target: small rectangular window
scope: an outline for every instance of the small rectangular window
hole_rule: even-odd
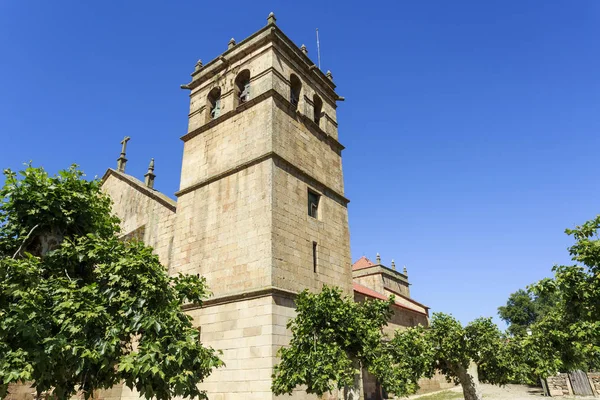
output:
[[[317,273],[317,242],[313,242],[313,269],[314,273]]]
[[[318,218],[318,209],[320,197],[320,195],[314,192],[309,189],[308,192],[308,215],[314,218]]]

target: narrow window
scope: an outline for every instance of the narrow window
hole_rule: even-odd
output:
[[[320,195],[314,192],[309,189],[308,192],[308,215],[314,218],[318,218],[318,209],[320,197]]]
[[[208,120],[216,119],[220,116],[221,108],[221,89],[218,87],[213,89],[209,92],[208,99],[208,103],[207,105],[209,109]]]
[[[246,69],[238,74],[235,80],[236,97],[237,101],[236,107],[246,102],[250,99],[250,71]]]
[[[322,113],[322,109],[323,103],[319,96],[315,94],[313,97],[314,121],[317,125],[320,125],[320,121]]]
[[[294,108],[295,109],[297,109],[299,103],[302,84],[300,80],[295,74],[291,74],[290,77],[290,102]]]
[[[314,273],[317,273],[317,242],[313,242],[313,269]]]

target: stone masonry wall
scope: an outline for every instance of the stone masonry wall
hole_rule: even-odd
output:
[[[383,281],[380,274],[369,274],[371,275],[355,276],[352,281],[354,282],[371,289],[379,293],[384,293]]]
[[[124,176],[117,172],[114,172],[107,177],[102,186],[102,190],[110,196],[113,201],[113,211],[121,220],[121,228],[124,235],[128,234],[144,226],[143,242],[147,245],[152,247],[163,265],[169,268],[171,263],[170,252],[171,254],[174,231],[175,212],[148,195],[138,188],[145,185],[131,176]]]
[[[176,223],[173,262],[175,272],[199,274],[205,277],[210,290],[218,297],[264,288],[270,286],[271,280],[271,197],[272,165],[270,160],[265,160],[179,197]]]
[[[270,390],[271,380],[274,365],[279,361],[276,356],[279,348],[289,343],[292,334],[286,327],[287,322],[295,316],[295,307],[292,299],[286,296],[266,295],[265,296],[251,299],[241,299],[222,304],[210,305],[210,300],[206,307],[188,312],[194,319],[194,325],[201,325],[201,340],[204,344],[222,351],[222,358],[226,366],[216,370],[201,384],[201,388],[207,391],[210,400],[241,400],[276,399]],[[295,400],[307,399],[316,400],[316,396],[307,394],[301,390],[296,390],[291,398]]]
[[[550,396],[555,397],[573,395],[573,390],[568,373],[562,373],[546,378],[546,380]],[[596,396],[600,395],[600,372],[590,372],[586,374],[593,392]]]
[[[419,386],[419,390],[416,392],[419,394],[427,393],[455,387],[457,385],[453,382],[449,382],[444,375],[437,371],[432,378],[423,378],[418,381]]]
[[[291,163],[338,193],[343,195],[344,189],[342,166],[341,149],[333,147],[323,134],[309,121],[289,113],[287,103],[273,100],[273,150]]]
[[[590,382],[595,395],[600,395],[600,372],[596,372],[594,373],[588,373],[588,378]]]
[[[273,77],[273,88],[285,98],[289,98],[289,90],[290,92],[289,80],[292,73],[296,75],[302,83],[298,108],[299,112],[307,116],[312,119],[314,114],[313,101],[313,95],[317,95],[323,100],[322,117],[319,123],[319,128],[335,139],[338,140],[338,132],[335,100],[323,90],[322,86],[315,78],[312,74],[307,74],[297,65],[295,61],[286,54],[274,47],[272,59],[273,59],[273,67],[276,71]]]
[[[334,285],[342,288],[347,294],[351,294],[351,280],[349,235],[347,217],[347,208],[324,194],[319,199],[318,219],[308,215],[308,189],[321,193],[318,189],[302,179],[291,170],[286,169],[276,162],[274,171],[273,216],[273,285],[279,288],[298,292],[308,288],[319,291],[323,284]],[[315,272],[313,264],[313,242],[317,242],[317,267]]]
[[[180,186],[180,190],[184,190],[194,184],[205,181],[265,154],[272,150],[271,132],[272,128],[272,106],[271,101],[262,101],[229,118],[225,118],[217,124],[186,141],[184,148]]]
[[[236,301],[207,307],[188,312],[194,319],[194,326],[201,326],[201,341],[206,345],[222,351],[222,360],[226,363],[225,367],[215,370],[205,382],[201,384],[201,388],[207,391],[210,399],[214,400],[253,399],[261,399],[270,398],[270,377],[275,359],[273,351],[272,301],[270,296],[253,299]]]
[[[383,282],[383,286],[397,293],[401,294],[405,296],[410,297],[409,285],[405,282],[397,280],[385,275],[382,276]]]
[[[573,391],[572,392],[570,381],[567,373],[561,373],[554,376],[551,376],[546,379],[550,396],[554,397],[557,396],[563,396],[572,395]]]

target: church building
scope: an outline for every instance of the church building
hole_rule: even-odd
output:
[[[399,327],[428,323],[428,308],[411,298],[407,271],[383,266],[378,254],[375,263],[363,256],[352,265],[348,221],[348,200],[345,196],[342,163],[343,146],[338,135],[337,104],[344,99],[336,93],[332,74],[322,72],[308,57],[306,48],[296,46],[277,25],[275,17],[271,12],[264,27],[240,42],[230,39],[227,50],[209,62],[196,64],[190,82],[181,87],[189,92],[190,104],[188,132],[180,138],[184,143],[180,183],[176,201],[154,189],[154,160],[143,181],[126,174],[126,137],[116,169],[109,169],[103,177],[103,189],[114,200],[114,212],[121,219],[123,236],[138,238],[153,248],[170,274],[185,273],[204,276],[213,295],[199,308],[190,307],[186,310],[200,329],[202,343],[222,351],[226,366],[216,370],[202,385],[211,400],[259,400],[275,398],[270,389],[273,366],[278,363],[277,350],[291,339],[285,324],[295,315],[294,298],[303,289],[319,291],[324,284],[337,286],[357,301],[386,298],[395,294],[394,318],[386,329],[390,332]],[[100,396],[106,399],[138,399],[127,387],[116,387]],[[365,375],[364,399],[381,399],[381,389]],[[296,399],[317,399],[299,390],[292,397]]]

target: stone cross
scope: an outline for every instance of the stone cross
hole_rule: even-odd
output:
[[[127,142],[131,139],[129,136],[125,136],[123,140],[120,142],[122,145],[122,149],[121,154],[125,155],[126,151]]]
[[[118,159],[117,160],[117,170],[120,172],[125,172],[125,168],[127,160],[125,156],[126,156],[126,150],[127,142],[131,139],[129,136],[125,136],[123,140],[120,143],[122,144],[122,148],[121,153]]]

